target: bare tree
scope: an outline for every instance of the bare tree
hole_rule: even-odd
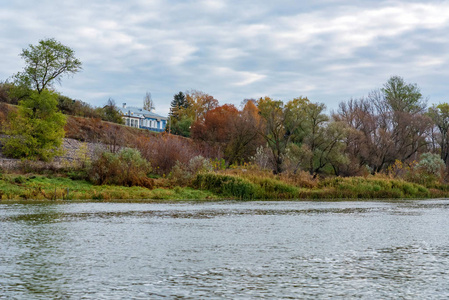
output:
[[[150,92],[146,92],[146,94],[144,98],[143,105],[143,109],[150,111],[154,110],[155,108],[154,102],[152,98],[152,96]]]
[[[351,100],[346,103],[341,103],[338,112],[334,117],[337,121],[342,121],[351,128],[346,150],[352,162],[357,160],[360,168],[367,165],[373,172],[379,172],[386,169],[397,160],[404,162],[416,160],[421,152],[426,152],[431,126],[431,120],[423,113],[426,106],[426,100],[422,96],[416,84],[406,84],[402,78],[393,75],[382,89],[378,89],[371,92],[366,99]]]

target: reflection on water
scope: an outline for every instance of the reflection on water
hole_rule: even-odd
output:
[[[449,278],[449,200],[377,202],[240,202],[153,204],[105,203],[51,204],[28,204],[0,205],[0,299],[106,299],[131,299],[184,298],[188,299],[283,298],[315,299],[319,298],[410,299],[443,299],[449,297],[447,282]]]

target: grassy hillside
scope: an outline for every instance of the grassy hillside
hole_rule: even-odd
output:
[[[103,121],[97,118],[88,118],[66,115],[67,121],[65,128],[66,138],[72,138],[81,141],[97,143],[98,142],[109,143],[115,140],[125,145],[131,144],[136,140],[142,137],[150,137],[158,134],[150,131],[117,124]],[[0,102],[0,125],[6,124],[8,120],[8,113],[18,110],[16,106],[9,104]],[[0,127],[0,132],[2,132],[3,126]]]

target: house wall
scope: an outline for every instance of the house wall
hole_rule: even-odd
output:
[[[159,132],[165,131],[166,120],[162,120],[158,121],[157,119],[147,118],[141,122],[141,124],[140,128],[146,129]]]
[[[148,129],[148,130],[160,132],[165,131],[165,129],[167,122],[166,120],[162,119],[159,121],[156,119],[151,118],[147,118],[143,119],[134,117],[125,116],[123,117],[126,126],[136,127],[137,128]]]
[[[125,121],[125,125],[128,126],[139,128],[140,128],[140,120],[137,118],[123,117],[124,121]]]

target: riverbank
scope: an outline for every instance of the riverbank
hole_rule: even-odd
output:
[[[104,201],[137,200],[141,201],[162,200],[222,200],[226,199],[237,200],[278,200],[289,199],[293,200],[346,199],[417,199],[449,197],[449,188],[445,185],[429,187],[401,180],[384,178],[374,176],[343,178],[338,177],[321,180],[313,185],[287,183],[285,179],[269,178],[250,176],[238,176],[230,174],[215,173],[197,174],[188,186],[175,186],[167,180],[162,178],[156,179],[153,189],[135,186],[131,187],[110,185],[95,185],[85,180],[72,179],[60,175],[8,174],[2,174],[0,181],[0,198],[2,202],[29,200],[45,201],[66,200],[85,200]]]

